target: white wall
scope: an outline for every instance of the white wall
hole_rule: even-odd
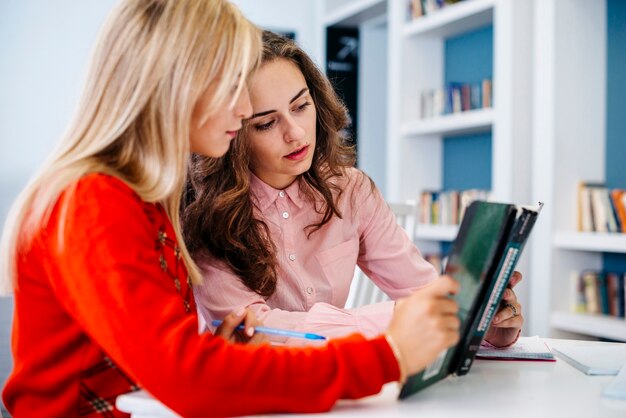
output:
[[[296,32],[296,40],[303,49],[314,58],[315,62],[323,68],[323,53],[324,47],[319,23],[322,13],[323,2],[319,0],[232,0],[251,21],[264,29],[292,31]]]

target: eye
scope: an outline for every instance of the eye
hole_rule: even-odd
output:
[[[307,101],[302,104],[296,107],[295,110],[296,112],[300,112],[305,110],[309,105],[310,107],[311,103]]]
[[[269,129],[273,126],[275,121],[273,120],[263,124],[259,124],[255,125],[255,129],[258,131],[264,131]]]

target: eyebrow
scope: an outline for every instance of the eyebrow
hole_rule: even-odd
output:
[[[249,119],[254,119],[254,118],[263,116],[276,112],[276,110],[272,109],[274,110],[269,110],[257,113],[252,115]],[[308,88],[304,88],[298,92],[289,102],[289,104],[293,103],[295,101],[309,90]]]

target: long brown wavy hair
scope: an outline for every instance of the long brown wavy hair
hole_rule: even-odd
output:
[[[195,254],[208,250],[211,256],[223,262],[237,274],[248,288],[267,298],[275,292],[277,280],[276,265],[276,249],[271,239],[267,225],[253,216],[254,204],[250,194],[250,152],[247,137],[249,126],[245,123],[243,128],[225,156],[217,159],[196,155],[191,160],[182,213],[183,234],[190,251]],[[329,81],[305,52],[290,39],[265,30],[263,34],[263,53],[261,66],[278,59],[286,59],[298,66],[305,79],[317,112],[316,130],[317,134],[313,160],[310,169],[301,175],[301,190],[320,215],[320,221],[306,227],[309,235],[330,221],[333,216],[343,217],[335,205],[342,193],[340,186],[331,179],[345,176],[345,169],[355,165],[355,149],[349,144],[344,132],[349,123],[346,107],[338,97]]]

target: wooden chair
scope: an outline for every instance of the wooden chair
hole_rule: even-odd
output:
[[[391,299],[367,277],[357,266],[355,270],[355,273],[345,307],[348,309],[356,307],[390,300]],[[412,241],[415,239],[415,231],[417,227],[417,205],[413,203],[390,203],[389,205],[392,211],[396,216],[398,224],[404,228]]]

